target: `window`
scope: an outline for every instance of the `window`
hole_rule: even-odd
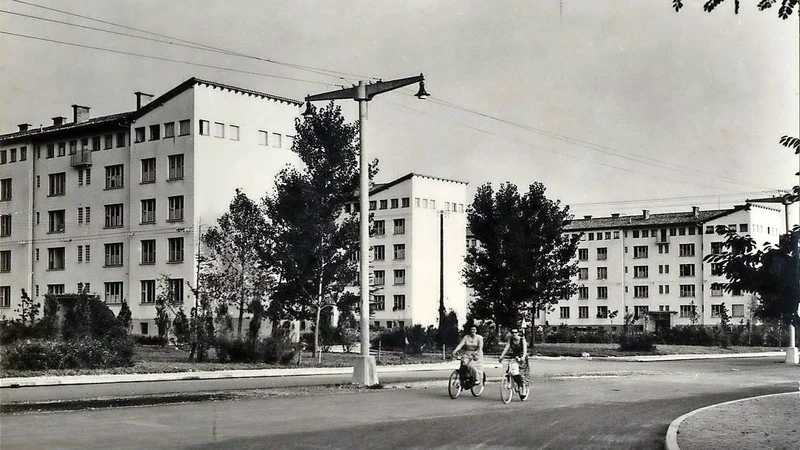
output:
[[[177,262],[183,262],[184,258],[184,240],[182,236],[177,238],[168,238],[169,250],[169,257],[168,262],[174,263]]]
[[[394,229],[393,234],[398,235],[405,234],[405,219],[394,219]]]
[[[220,138],[224,138],[225,136],[225,126],[224,124],[219,122],[215,122],[214,125],[214,137]]]
[[[714,234],[714,226],[712,225],[707,225],[705,228],[705,234]]]
[[[105,189],[117,189],[123,187],[123,177],[124,165],[113,165],[111,166],[106,166],[106,170]]]
[[[175,135],[175,123],[173,122],[166,122],[168,123],[164,123],[164,138],[173,138]]]
[[[156,222],[156,199],[145,199],[141,201],[141,224],[151,224]]]
[[[401,207],[404,208],[410,207],[410,199],[409,197],[405,197],[401,199]]]
[[[589,307],[587,306],[579,306],[578,309],[579,314],[578,318],[581,319],[587,319],[589,316]]]
[[[393,310],[405,310],[406,306],[406,304],[405,295],[394,295],[394,303]]]
[[[81,186],[83,185],[83,170],[79,170],[78,173],[78,185]]]
[[[292,136],[286,135],[285,138],[285,148],[290,149],[292,149],[294,145],[295,137],[296,136]]]
[[[77,141],[75,140],[73,140],[69,142],[69,154],[72,155],[77,154]],[[64,155],[60,155],[58,156],[62,156]],[[88,146],[88,141],[87,144]]]
[[[385,235],[385,221],[383,220],[378,220],[374,221],[374,232],[376,236],[381,236]]]
[[[396,269],[398,270],[394,270],[394,284],[397,285],[403,285],[405,284],[405,280],[406,272],[404,269]]]
[[[183,303],[183,278],[175,278],[173,279],[169,279],[168,283],[169,293],[172,301]]]
[[[48,233],[63,233],[65,230],[65,210],[57,210],[48,212],[49,222]]]
[[[12,228],[11,214],[4,214],[0,216],[0,236],[10,236]]]
[[[58,248],[48,248],[48,270],[64,270],[65,266],[65,247],[60,247]]]
[[[712,304],[711,307],[711,317],[721,317],[723,310],[724,309],[723,304]]]
[[[388,201],[386,200],[380,200],[379,203],[379,209],[383,210],[388,208]]]
[[[681,318],[689,318],[693,317],[696,313],[696,306],[694,305],[680,305],[679,314]]]
[[[156,180],[156,158],[147,158],[141,160],[141,183],[154,183]]]
[[[5,150],[0,150],[0,164],[6,164],[7,162],[7,151]]]
[[[634,258],[647,258],[648,256],[648,247],[646,246],[634,246]]]
[[[588,259],[588,249],[578,249],[578,260],[583,261],[587,261]]]
[[[141,303],[145,304],[150,303],[155,303],[156,291],[156,280],[141,280]]]
[[[105,244],[105,261],[104,265],[107,267],[118,267],[123,265],[123,243],[113,243],[109,244]]]
[[[113,148],[113,134],[109,134],[104,136],[104,149],[109,149]]]
[[[11,306],[11,286],[0,286],[0,307],[7,308]]]
[[[649,274],[649,266],[634,266],[634,278],[648,278]]]
[[[179,121],[179,135],[182,136],[190,134],[190,120],[183,120]]]
[[[597,232],[596,235],[596,239],[599,240],[603,240],[603,233],[601,232]]]
[[[732,304],[731,307],[731,316],[734,317],[744,317],[744,304]]]
[[[634,315],[635,319],[644,318],[642,317],[646,316],[649,311],[649,306],[634,306]]]
[[[156,261],[156,240],[141,240],[141,264],[154,264]]]
[[[209,121],[200,119],[202,120],[199,120],[199,134],[202,135],[206,136],[210,135],[210,130]]]
[[[724,245],[723,247],[723,242],[712,242],[711,245],[711,253],[714,254],[721,254],[723,251]]]
[[[385,296],[383,295],[375,295],[374,298],[375,310],[378,311],[384,311],[385,309]]]
[[[597,279],[600,280],[604,280],[608,278],[608,272],[607,267],[597,267]]]
[[[584,300],[588,299],[589,295],[589,288],[584,286],[582,286],[578,288],[578,298],[582,300]]]
[[[146,141],[145,140],[145,127],[136,127],[134,131],[134,143],[138,143]]]
[[[180,221],[184,219],[184,196],[176,196],[168,197],[169,205],[169,212],[168,221]]]
[[[394,254],[394,259],[399,260],[405,259],[405,244],[394,244],[393,248]]]
[[[569,319],[570,317],[570,308],[568,307],[560,307],[560,318],[563,319]]]
[[[608,288],[604,286],[601,286],[597,287],[597,298],[600,299],[607,299],[608,297]]]
[[[603,247],[599,248],[597,248],[597,260],[606,260],[607,258],[608,253],[607,248]]]
[[[86,186],[91,185],[91,170],[90,168],[86,168],[85,171],[85,184],[88,185]]]
[[[662,294],[669,294],[670,292],[669,285],[660,285],[659,288],[659,293]]]
[[[113,204],[111,205],[105,205],[105,221],[104,228],[114,228],[123,226],[123,204]]]
[[[47,144],[46,149],[46,158],[53,158],[55,155],[55,144],[54,144],[50,143],[52,144]]]
[[[739,228],[740,232],[747,232],[749,231],[749,227],[747,223],[741,223],[743,224],[739,224]]]
[[[694,277],[695,275],[695,265],[693,264],[680,264],[679,270],[681,278],[682,277]]]
[[[11,250],[4,250],[0,252],[0,272],[11,272]]]
[[[124,132],[120,132],[116,134],[116,147],[118,148],[125,147],[127,143],[127,134]]]
[[[604,305],[602,306],[597,306],[597,318],[608,318],[608,307]]]
[[[375,245],[377,246],[373,246],[373,252],[374,260],[377,261],[381,260],[385,260],[385,247],[382,245]]]
[[[260,145],[267,146],[268,144],[268,132],[259,129],[258,134],[258,144]]]
[[[85,262],[90,262],[91,258],[91,250],[90,245],[86,244],[88,245],[84,245],[85,255]]]
[[[583,280],[584,280],[588,279],[588,268],[579,268],[578,271],[578,279]]]
[[[711,263],[711,275],[714,276],[721,276],[724,274],[723,269],[723,264],[721,263]]]
[[[12,178],[7,178],[0,180],[0,201],[10,201],[12,198]]]
[[[122,302],[123,294],[123,282],[105,282],[105,303],[110,304],[118,304]]]
[[[375,270],[374,273],[374,285],[378,286],[383,285],[385,285],[385,271],[383,270]]]
[[[667,243],[659,243],[658,245],[657,243],[659,254],[669,254],[669,244]]]
[[[59,143],[58,144],[58,148],[57,155],[58,157],[62,157],[66,155],[66,144],[65,142],[61,142]]]
[[[271,139],[271,143],[272,147],[281,148],[281,134],[277,133],[272,133]]]
[[[230,136],[228,137],[232,140],[238,141],[240,139],[239,134],[239,130],[240,132],[239,126],[234,125],[230,125],[229,128]]]
[[[176,180],[184,178],[184,154],[178,154],[176,155],[169,155],[168,160],[169,165],[169,169],[168,180]]]
[[[687,285],[680,285],[679,289],[680,297],[695,297],[695,285],[691,284]]]
[[[85,223],[87,224],[91,223],[91,207],[87,206],[85,208],[84,206],[85,216]]]
[[[648,298],[649,296],[649,286],[634,286],[634,298]]]
[[[66,179],[66,172],[61,173],[49,174],[49,191],[48,196],[61,196],[65,195]]]
[[[680,244],[679,249],[679,256],[684,257],[690,257],[695,256],[695,244],[691,243],[689,244]]]
[[[83,261],[83,247],[84,246],[80,245],[77,248],[77,262],[79,262],[79,263]]]

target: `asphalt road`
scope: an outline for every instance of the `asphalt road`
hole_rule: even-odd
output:
[[[389,385],[383,390],[357,391],[328,388],[303,389],[266,386],[262,383],[296,385],[299,381],[310,385],[331,382],[314,378],[227,380],[215,382],[181,382],[177,385],[148,387],[153,390],[208,389],[254,389],[271,395],[236,400],[50,413],[5,414],[0,419],[0,445],[3,449],[72,448],[431,448],[530,448],[579,449],[584,448],[661,449],[668,424],[681,414],[709,404],[756,395],[797,390],[800,368],[783,364],[776,358],[627,363],[593,360],[538,361],[533,371],[533,391],[527,403],[514,400],[509,406],[500,402],[498,383],[489,383],[479,399],[467,394],[453,401],[446,395],[445,373],[398,374],[407,381],[393,383],[385,376],[381,381]],[[147,386],[116,386],[117,391],[132,392]],[[3,402],[9,391],[19,392],[25,389],[2,391]],[[500,375],[496,368],[489,375]]]

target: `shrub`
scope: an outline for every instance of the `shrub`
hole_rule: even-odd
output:
[[[625,351],[634,351],[651,352],[656,350],[655,339],[652,334],[642,333],[629,333],[629,334],[621,336],[619,340],[620,350]]]
[[[279,336],[277,337],[258,338],[254,341],[247,339],[243,339],[228,337],[217,339],[215,348],[219,362],[263,362],[271,364],[287,364],[291,362],[295,354],[292,343],[283,337]]]
[[[89,337],[84,337],[79,339],[69,340],[39,339],[27,341],[19,341],[5,348],[3,352],[2,365],[5,370],[38,370],[61,369],[89,369],[127,366],[132,365],[133,351],[133,340],[127,337],[103,339],[96,339]]]
[[[140,345],[157,346],[163,346],[167,344],[166,339],[156,335],[134,335],[133,338],[135,343]]]

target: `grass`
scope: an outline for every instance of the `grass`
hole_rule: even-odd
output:
[[[2,371],[2,377],[59,376],[80,375],[160,373],[254,369],[286,368],[286,366],[262,363],[219,363],[214,359],[201,363],[189,361],[187,351],[171,346],[135,346],[134,366],[104,369],[60,370],[36,371]],[[579,357],[588,352],[592,357],[613,356],[692,354],[715,354],[778,351],[778,348],[758,347],[733,347],[726,349],[714,347],[666,345],[657,345],[656,351],[648,353],[620,351],[618,344],[560,343],[538,343],[529,350],[532,355],[543,356],[566,356]],[[300,367],[352,367],[357,354],[331,353],[323,353],[321,364],[311,353],[303,353]],[[434,363],[443,361],[441,353],[436,354],[408,355],[401,352],[392,352],[382,351],[377,364],[382,365]]]

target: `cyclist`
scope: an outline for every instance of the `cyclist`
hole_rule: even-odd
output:
[[[463,347],[464,353],[461,357],[461,364],[469,369],[470,376],[474,381],[475,385],[480,385],[482,382],[483,366],[482,368],[483,350],[483,337],[477,333],[477,327],[473,325],[469,327],[469,332],[462,339],[453,352],[453,357],[458,357],[459,352]]]
[[[499,361],[502,363],[504,357],[508,354],[509,359],[509,370],[518,386],[522,386],[523,384],[522,376],[520,373],[520,361],[527,365],[527,344],[525,339],[520,334],[518,329],[515,328],[511,330],[510,338],[500,356]]]

